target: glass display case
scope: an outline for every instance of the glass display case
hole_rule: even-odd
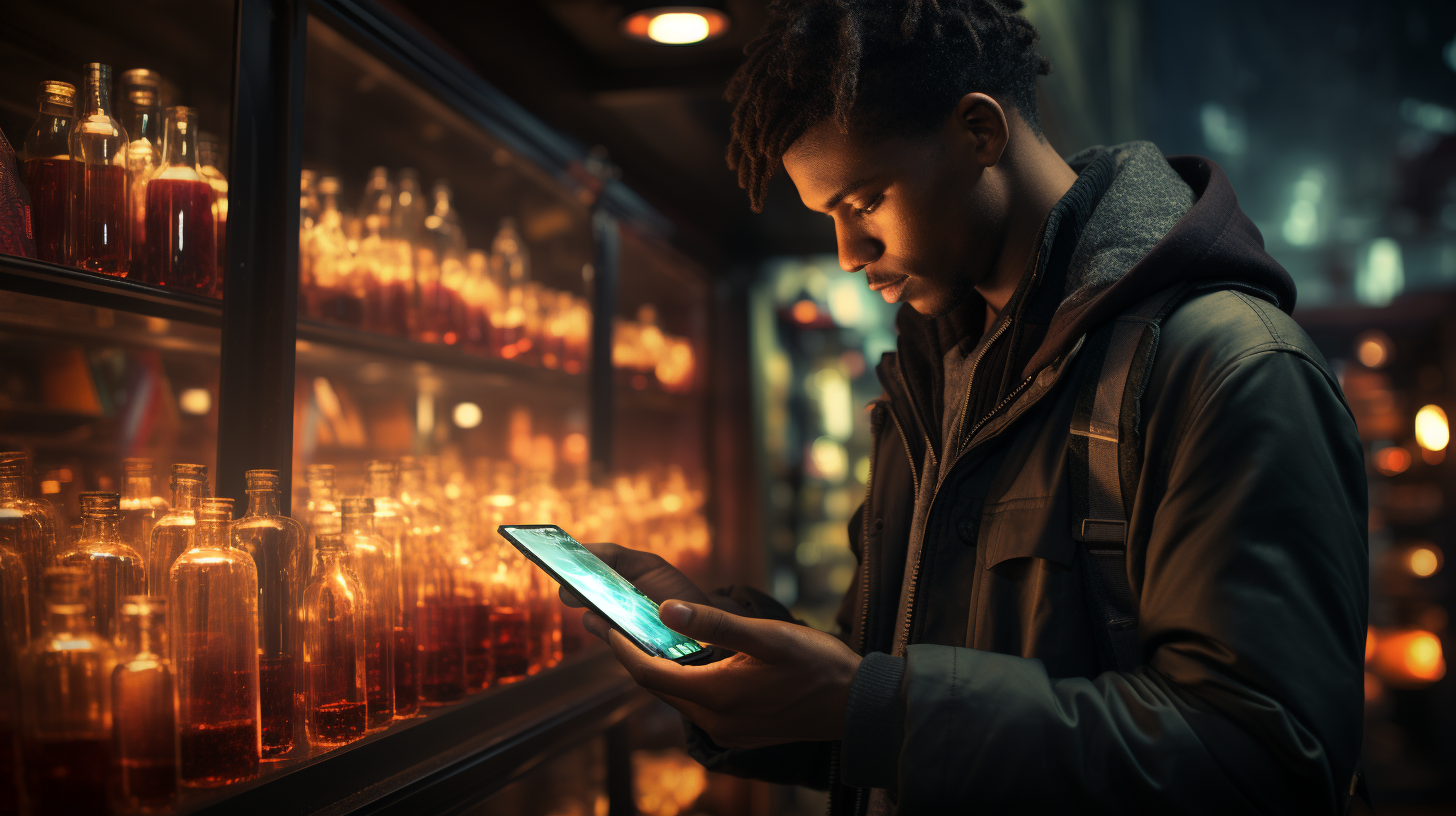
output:
[[[504,805],[535,783],[506,787],[567,745],[578,746],[556,773],[579,777],[592,812],[630,807],[632,764],[612,751],[626,717],[649,700],[557,600],[554,586],[493,533],[499,523],[559,523],[582,540],[614,540],[659,552],[712,585],[712,507],[708,360],[713,290],[709,273],[670,243],[671,227],[579,146],[544,126],[372,2],[162,2],[137,10],[77,0],[12,9],[0,52],[0,129],[18,156],[0,167],[27,192],[27,237],[0,259],[0,611],[8,640],[0,666],[0,812],[314,812],[418,813]],[[82,661],[116,682],[55,697],[42,669]],[[47,652],[61,637],[87,648],[70,656]],[[86,785],[46,785],[60,773]],[[64,712],[90,710],[81,726]]]

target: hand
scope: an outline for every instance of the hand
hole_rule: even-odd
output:
[[[709,597],[685,575],[657,554],[629,549],[609,542],[581,545],[630,582],[657,604],[674,598],[696,603],[711,603]],[[603,639],[609,625],[603,619],[588,611],[584,620],[587,629]],[[586,605],[563,585],[559,591],[560,600],[569,607],[581,608]],[[592,623],[601,624],[594,630]]]
[[[639,684],[680,711],[722,746],[748,748],[796,741],[841,739],[850,686],[862,658],[836,638],[806,626],[739,616],[711,606],[674,600],[661,603],[659,616],[673,631],[738,652],[729,658],[705,665],[686,665],[647,655],[615,629],[607,637],[617,657]]]

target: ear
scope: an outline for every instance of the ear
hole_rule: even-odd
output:
[[[962,97],[957,104],[952,120],[952,126],[958,130],[975,163],[984,168],[994,167],[1003,155],[1009,140],[1009,126],[1005,110],[994,98],[983,93],[973,92]]]

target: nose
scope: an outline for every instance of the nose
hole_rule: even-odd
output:
[[[884,244],[861,227],[848,219],[837,219],[835,221],[839,265],[845,272],[857,272],[884,255]]]

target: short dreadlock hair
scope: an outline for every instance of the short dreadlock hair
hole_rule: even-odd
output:
[[[926,133],[942,125],[964,94],[978,90],[1014,107],[1036,133],[1041,134],[1036,101],[1036,77],[1050,73],[1050,62],[1034,50],[1039,33],[1021,14],[1022,0],[772,0],[765,29],[745,47],[746,60],[728,84],[726,97],[735,104],[727,162],[749,194],[754,211],[762,211],[767,185],[790,145],[809,128],[832,116],[841,130],[872,139],[899,133]]]

